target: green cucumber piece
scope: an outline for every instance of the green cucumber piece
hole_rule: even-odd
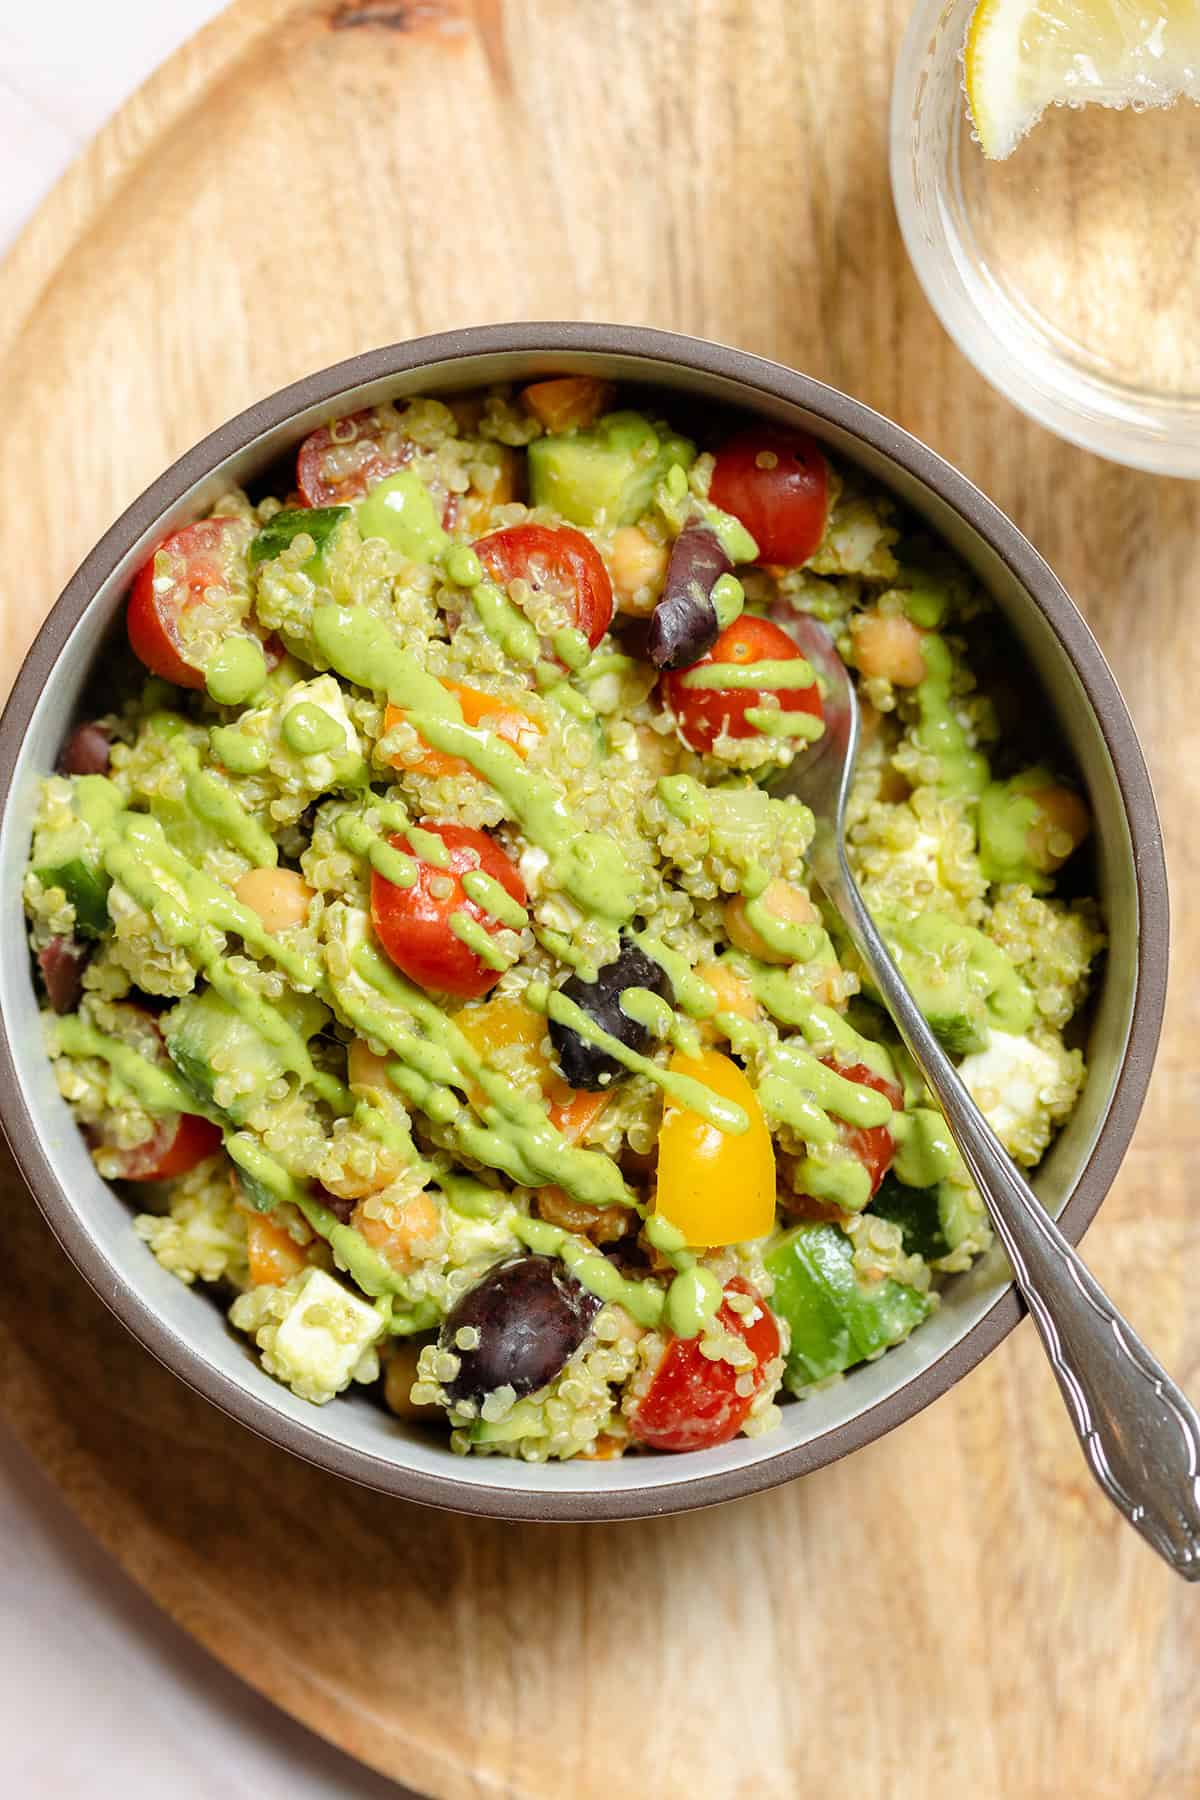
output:
[[[88,775],[74,778],[72,785],[72,817],[61,826],[41,826],[35,831],[31,855],[32,870],[44,889],[60,887],[75,910],[77,928],[84,935],[98,937],[108,929],[107,896],[111,881],[102,863],[103,837],[124,807],[120,792],[106,776]]]
[[[689,469],[697,454],[692,442],[658,427],[641,413],[626,411],[607,415],[585,430],[534,439],[527,452],[532,505],[548,507],[578,526],[633,524],[648,510],[656,487],[674,465]]]
[[[269,1088],[286,1070],[274,1046],[243,1014],[210,987],[185,996],[162,1019],[162,1029],[167,1052],[187,1087],[207,1105],[215,1107],[213,1053],[220,1048],[226,1068],[236,1067],[248,1080],[234,1102],[222,1114],[234,1124],[242,1125]],[[327,1015],[323,1005],[311,996],[287,994],[272,1008],[307,1037],[318,1031]]]
[[[836,1224],[807,1221],[785,1234],[768,1254],[765,1263],[775,1282],[770,1307],[790,1325],[791,1337],[784,1382],[795,1393],[840,1373],[898,1343],[929,1314],[931,1297],[889,1279],[868,1286],[860,1282],[854,1269],[852,1244]]]
[[[100,937],[108,926],[107,894],[111,883],[106,873],[93,865],[81,855],[74,857],[65,854],[63,861],[50,864],[42,863],[33,872],[44,889],[61,888],[74,909],[76,928],[83,936]]]
[[[302,566],[306,571],[319,577],[325,574],[323,554],[341,522],[349,516],[350,508],[345,505],[319,508],[287,508],[274,515],[253,540],[249,550],[249,560],[252,567],[278,557],[297,535],[304,533],[312,538],[315,546],[314,552]]]
[[[237,1184],[246,1203],[257,1212],[270,1213],[278,1203],[278,1198],[268,1186],[239,1165],[236,1170]]]
[[[869,1211],[898,1225],[902,1232],[905,1251],[931,1261],[947,1255],[951,1247],[942,1226],[939,1187],[915,1188],[902,1183],[889,1172],[871,1203]]]
[[[503,1443],[512,1442],[526,1435],[545,1435],[545,1429],[540,1407],[530,1400],[517,1401],[506,1416],[499,1421],[474,1420],[469,1428],[469,1437],[473,1443]]]

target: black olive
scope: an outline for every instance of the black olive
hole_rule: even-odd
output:
[[[82,974],[92,954],[92,947],[84,945],[75,937],[56,936],[37,954],[37,961],[52,1009],[59,1014],[69,1013],[77,1009],[82,993]]]
[[[459,1358],[459,1372],[444,1387],[449,1400],[456,1403],[478,1403],[497,1389],[509,1386],[519,1398],[544,1386],[554,1378],[586,1338],[601,1304],[556,1258],[531,1255],[494,1267],[448,1314],[439,1333],[439,1347]],[[475,1348],[463,1348],[455,1339],[465,1326],[478,1334]]]
[[[560,991],[583,1010],[596,1025],[634,1051],[643,1052],[651,1039],[648,1029],[626,1015],[619,1006],[622,993],[632,987],[646,988],[673,1004],[674,994],[667,976],[661,967],[632,943],[625,940],[617,960],[600,969],[596,982],[585,982],[580,976],[572,976]],[[568,1025],[552,1020],[548,1029],[565,1080],[572,1087],[599,1091],[627,1071],[609,1053],[589,1042]]]
[[[57,765],[58,773],[68,776],[79,776],[89,774],[107,774],[109,769],[111,736],[107,727],[96,721],[78,725],[61,748]]]
[[[651,618],[647,638],[647,654],[654,667],[668,671],[691,666],[708,652],[719,634],[719,621],[711,595],[716,581],[733,567],[714,530],[701,522],[691,522],[682,529],[673,546],[662,593]]]

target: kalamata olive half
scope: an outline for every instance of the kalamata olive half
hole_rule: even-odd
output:
[[[83,944],[75,937],[56,936],[37,954],[37,961],[52,1009],[59,1014],[73,1012],[78,1005],[82,992],[82,975],[92,953],[92,948]]]
[[[721,630],[711,591],[720,577],[732,570],[731,562],[715,531],[702,522],[691,522],[682,529],[673,546],[662,593],[651,618],[647,638],[647,655],[655,667],[666,672],[693,665],[711,648]]]
[[[631,942],[625,941],[617,959],[600,970],[596,982],[587,982],[573,975],[561,988],[562,994],[581,1008],[598,1027],[634,1051],[644,1052],[650,1040],[650,1030],[624,1013],[619,1002],[627,988],[646,988],[672,1004],[674,997],[669,979],[660,966]],[[627,1072],[608,1052],[593,1044],[568,1025],[552,1020],[548,1029],[565,1081],[573,1087],[597,1091]]]
[[[60,750],[57,767],[59,773],[68,776],[107,774],[109,769],[111,740],[108,728],[96,721],[78,725],[68,737]]]
[[[601,1304],[556,1258],[532,1254],[495,1267],[455,1305],[442,1324],[438,1346],[460,1358],[459,1372],[444,1388],[450,1402],[477,1404],[500,1387],[510,1387],[519,1398],[543,1387],[555,1377],[586,1338]],[[458,1342],[460,1333],[471,1342],[476,1339],[473,1349]]]

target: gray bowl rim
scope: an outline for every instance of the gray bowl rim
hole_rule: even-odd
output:
[[[1161,830],[1149,772],[1122,695],[1094,636],[1052,570],[1011,520],[955,467],[883,415],[825,383],[742,349],[686,335],[612,323],[524,322],[455,329],[364,352],[289,384],[229,419],[170,466],[118,518],[71,577],[27,653],[0,719],[0,813],[8,804],[16,759],[38,697],[74,628],[115,567],[142,535],[215,468],[294,416],[367,384],[434,365],[510,352],[546,356],[585,354],[646,360],[648,384],[658,363],[737,383],[751,411],[759,398],[794,404],[869,445],[920,481],[964,519],[1009,569],[1051,626],[1085,688],[1112,762],[1130,833],[1140,925],[1129,1034],[1110,1109],[1058,1221],[1069,1241],[1078,1242],[1115,1178],[1145,1098],[1164,1013],[1168,964],[1169,903]],[[689,1479],[683,1457],[678,1482],[611,1493],[551,1493],[460,1484],[330,1440],[240,1388],[233,1378],[208,1366],[164,1325],[69,1209],[19,1085],[6,1022],[0,1017],[0,1124],[29,1187],[59,1243],[91,1287],[146,1349],[196,1391],[257,1434],[325,1470],[396,1497],[459,1512],[532,1521],[607,1520],[661,1515],[707,1506],[763,1490],[819,1468],[875,1440],[937,1399],[981,1361],[1017,1324],[1025,1309],[1011,1283],[966,1334],[898,1390],[838,1427],[746,1467]]]

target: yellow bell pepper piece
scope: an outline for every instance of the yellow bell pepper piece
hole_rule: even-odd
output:
[[[737,1102],[751,1121],[745,1133],[727,1135],[690,1110],[669,1100],[659,1137],[658,1184],[655,1212],[677,1228],[690,1246],[711,1247],[738,1243],[768,1235],[774,1224],[776,1201],[775,1161],[771,1136],[756,1095],[742,1070],[725,1054],[710,1048],[694,1059],[677,1052],[671,1059],[670,1071],[696,1079],[724,1098]]]
[[[546,1019],[516,998],[490,1000],[484,1005],[465,1008],[455,1016],[455,1024],[485,1062],[494,1061],[496,1054],[518,1045],[522,1054],[515,1060],[535,1073],[549,1105],[549,1122],[572,1144],[585,1134],[607,1102],[607,1093],[574,1090],[548,1066],[541,1047],[548,1033]],[[473,1085],[467,1092],[478,1111],[486,1104],[486,1096]]]

